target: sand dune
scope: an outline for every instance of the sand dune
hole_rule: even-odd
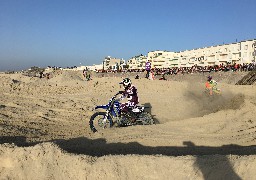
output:
[[[52,72],[50,80],[24,76],[20,74],[0,74],[1,87],[0,112],[0,178],[5,179],[254,179],[256,175],[256,118],[255,114],[256,106],[256,85],[244,86],[233,85],[246,73],[214,73],[213,77],[217,79],[222,92],[221,96],[208,97],[204,92],[204,81],[207,74],[201,74],[169,76],[167,81],[140,79],[134,79],[135,74],[105,75],[101,77],[93,75],[93,81],[83,81],[82,72],[64,71]],[[138,89],[141,104],[147,105],[157,124],[148,126],[134,126],[119,128],[103,129],[96,133],[92,133],[89,127],[89,118],[94,113],[93,106],[107,103],[110,97],[121,89],[118,83],[125,76],[129,76]]]

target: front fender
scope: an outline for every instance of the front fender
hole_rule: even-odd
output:
[[[108,109],[110,107],[107,105],[99,105],[101,106],[96,106],[95,109]]]

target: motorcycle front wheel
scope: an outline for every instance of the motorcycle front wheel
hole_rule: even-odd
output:
[[[106,115],[106,113],[104,112],[97,112],[93,114],[90,119],[89,123],[90,127],[93,132],[97,132],[99,128],[100,129],[104,129],[108,127],[111,127],[112,125],[112,124],[108,119],[104,120],[104,119]]]

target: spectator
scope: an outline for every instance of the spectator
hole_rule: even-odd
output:
[[[151,69],[151,63],[148,61],[150,60],[148,60],[145,65],[146,74],[146,78],[149,78],[150,73]]]
[[[43,78],[43,72],[42,71],[39,73],[39,77],[40,79]]]
[[[82,73],[83,73],[84,79],[86,76],[86,69],[84,69]]]
[[[91,74],[87,69],[86,74],[86,79],[87,81],[91,80]]]

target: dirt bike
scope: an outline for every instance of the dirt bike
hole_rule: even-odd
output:
[[[113,127],[114,123],[117,127],[119,127],[134,125],[150,125],[155,124],[155,123],[151,115],[147,112],[145,110],[146,107],[142,106],[138,106],[138,105],[131,109],[129,109],[128,113],[122,113],[120,107],[121,103],[119,102],[121,99],[116,97],[121,94],[119,92],[112,97],[111,97],[108,103],[109,104],[97,106],[93,109],[103,109],[106,111],[104,112],[95,112],[91,117],[89,123],[90,127],[93,132],[97,132],[97,129],[100,128],[104,129],[108,127]],[[97,128],[94,126],[98,126]],[[93,123],[96,122],[96,124]]]
[[[212,89],[212,95],[210,95],[210,89],[206,88],[205,89],[205,94],[209,96],[212,96],[221,95],[221,90],[219,89],[215,86],[213,86]]]

